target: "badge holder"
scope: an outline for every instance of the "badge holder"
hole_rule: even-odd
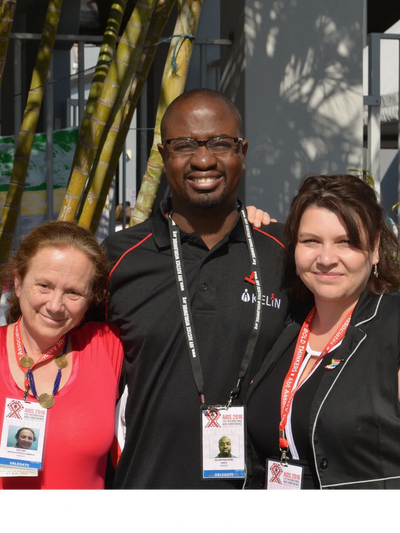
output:
[[[181,312],[183,328],[194,379],[201,404],[201,427],[202,479],[214,479],[231,478],[246,479],[245,456],[245,441],[246,437],[245,410],[244,406],[237,406],[231,407],[233,401],[239,397],[242,382],[250,365],[259,335],[262,313],[262,296],[261,277],[258,260],[250,226],[243,207],[240,211],[245,231],[250,261],[253,269],[252,278],[255,288],[256,303],[254,311],[253,325],[242,361],[236,386],[231,392],[227,405],[220,405],[206,406],[204,394],[204,381],[195,331],[193,327],[193,320],[190,301],[182,255],[180,232],[179,228],[173,220],[171,211],[168,217],[172,255],[174,264],[175,278]]]
[[[239,406],[229,407],[225,406],[201,407],[202,452],[202,479],[220,479],[224,478],[239,479],[245,478],[245,448],[246,444],[245,439],[245,406]]]
[[[281,460],[267,459],[266,464],[265,489],[272,490],[301,490],[303,481],[303,467],[288,463],[288,448],[280,448],[281,454]]]
[[[43,456],[45,435],[47,414],[47,409],[43,408],[36,402],[25,402],[20,399],[6,398],[1,434],[0,447],[0,477],[37,476],[39,471],[43,469]]]

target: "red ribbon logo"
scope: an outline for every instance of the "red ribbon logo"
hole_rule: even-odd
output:
[[[282,482],[279,478],[280,475],[282,474],[283,470],[280,464],[278,463],[273,463],[270,468],[271,474],[272,472],[272,477],[270,480],[270,482],[277,482],[278,484],[282,484]]]
[[[22,419],[20,412],[23,411],[23,406],[21,401],[16,400],[12,400],[7,406],[8,407],[10,411],[5,417],[12,418]]]
[[[220,419],[220,415],[219,411],[215,410],[210,410],[206,411],[205,415],[208,420],[208,422],[205,427],[207,428],[214,427],[218,428],[221,427],[218,422],[219,417]]]

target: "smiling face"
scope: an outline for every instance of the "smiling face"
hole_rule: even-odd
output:
[[[31,448],[32,445],[35,439],[34,440],[34,435],[32,431],[28,429],[23,429],[18,432],[17,442],[16,447],[18,448],[27,449]]]
[[[22,315],[21,326],[25,335],[29,335],[39,346],[49,346],[53,344],[81,321],[89,305],[90,287],[94,272],[93,264],[84,253],[71,247],[61,248],[46,247],[40,249],[36,255],[31,259],[28,270],[22,281],[18,276],[14,279],[15,287],[15,293],[19,300]]]
[[[189,205],[199,209],[207,209],[222,205],[235,209],[238,189],[242,176],[247,148],[247,140],[238,146],[237,150],[215,155],[204,146],[200,146],[194,154],[188,155],[181,155],[170,152],[168,146],[158,145],[159,150],[163,158],[167,179],[170,187],[174,210],[178,210],[180,206],[185,207]],[[191,138],[204,141],[220,136],[240,137],[237,119],[226,103],[221,99],[202,96],[182,101],[176,104],[164,127],[164,139]]]
[[[378,263],[378,242],[373,250],[367,251],[356,248],[350,245],[347,229],[343,221],[335,212],[314,206],[306,209],[301,218],[295,252],[295,261],[298,274],[302,281],[314,295],[316,304],[322,301],[340,302],[347,306],[355,304],[367,284],[373,265]],[[365,241],[365,234],[362,239]]]

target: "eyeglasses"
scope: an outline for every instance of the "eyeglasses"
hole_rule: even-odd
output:
[[[164,146],[168,144],[171,152],[178,155],[191,155],[195,153],[200,146],[206,146],[206,148],[214,154],[221,154],[233,151],[237,151],[237,147],[243,142],[243,138],[238,138],[225,136],[223,137],[217,137],[207,140],[200,141],[189,138],[185,138],[169,139],[165,141]]]

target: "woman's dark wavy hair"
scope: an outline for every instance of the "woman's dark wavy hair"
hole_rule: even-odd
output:
[[[106,293],[106,286],[109,270],[109,263],[103,248],[89,231],[72,222],[58,221],[51,221],[34,228],[23,240],[20,246],[16,249],[11,258],[0,270],[0,291],[6,285],[12,284],[11,294],[8,299],[9,307],[7,315],[7,323],[14,323],[21,315],[19,300],[15,294],[13,286],[14,277],[19,276],[23,280],[29,268],[31,260],[42,249],[48,247],[61,249],[72,248],[85,254],[91,262],[94,268],[94,273],[90,288],[89,299],[90,306],[94,307],[98,306],[105,301]]]
[[[400,289],[400,242],[385,220],[385,215],[383,209],[377,200],[376,193],[372,187],[361,179],[353,175],[320,175],[306,177],[303,182],[298,193],[293,200],[284,228],[284,232],[288,251],[286,261],[285,276],[286,284],[292,296],[298,300],[303,301],[311,298],[312,294],[297,275],[294,256],[301,218],[306,209],[310,207],[317,207],[324,208],[335,213],[342,218],[347,229],[351,245],[362,250],[373,250],[377,239],[380,238],[379,251],[378,278],[371,273],[366,287],[374,294],[381,294]],[[363,238],[361,230],[365,233],[366,245]]]

